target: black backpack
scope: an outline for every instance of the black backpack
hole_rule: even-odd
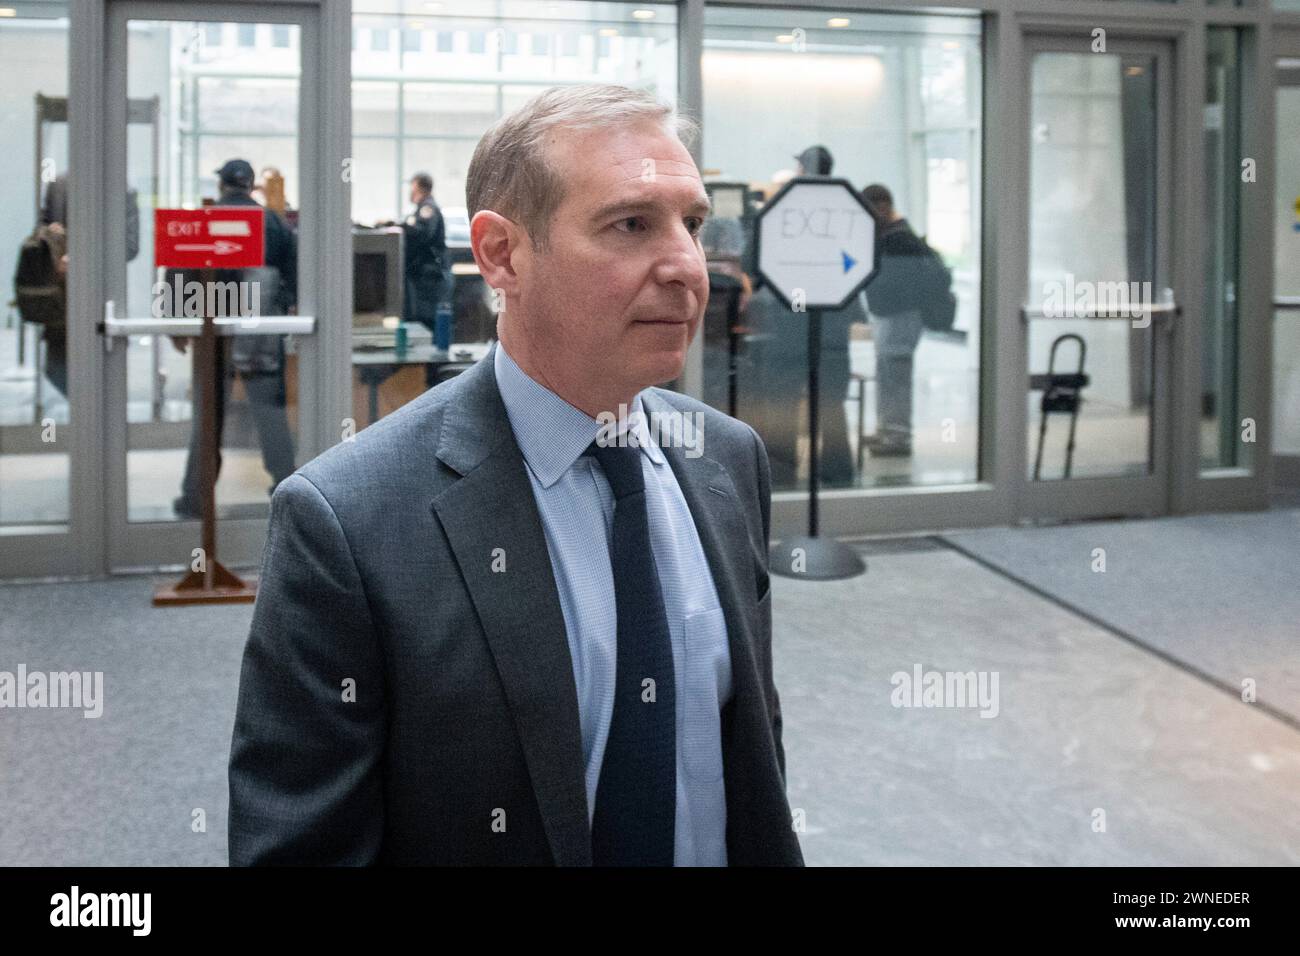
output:
[[[922,322],[925,329],[938,332],[952,332],[956,314],[957,300],[951,289],[953,279],[951,271],[944,263],[940,255],[921,239],[926,251],[923,270],[921,309]]]
[[[23,321],[38,323],[49,329],[63,329],[66,325],[66,288],[64,276],[58,269],[58,262],[62,257],[66,248],[66,240],[63,234],[46,226],[40,226],[24,240],[20,249],[14,276],[15,299]]]

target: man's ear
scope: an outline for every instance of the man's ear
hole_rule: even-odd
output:
[[[470,225],[472,251],[482,277],[489,288],[502,290],[508,297],[514,297],[518,284],[517,259],[526,240],[523,230],[516,223],[491,210],[480,210],[473,218]]]

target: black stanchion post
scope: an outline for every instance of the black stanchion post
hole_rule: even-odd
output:
[[[808,314],[807,360],[809,377],[808,396],[810,452],[809,501],[809,536],[816,539],[818,532],[819,453],[819,376],[821,333],[821,309],[812,309]]]
[[[808,311],[808,357],[809,472],[808,534],[786,539],[772,546],[769,557],[769,566],[772,573],[784,576],[828,580],[840,579],[857,576],[866,570],[866,564],[856,551],[833,538],[820,538],[819,533],[819,435],[820,399],[819,387],[822,315],[820,308]]]

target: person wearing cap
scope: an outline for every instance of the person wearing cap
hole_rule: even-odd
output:
[[[262,449],[263,465],[272,478],[271,491],[294,471],[295,463],[287,417],[283,335],[241,335],[221,340],[216,352],[217,398],[216,408],[217,472],[221,464],[220,448],[225,406],[235,373],[242,379]],[[264,233],[264,267],[216,270],[215,281],[256,283],[261,314],[284,315],[296,304],[297,243],[294,233],[277,214],[266,208],[263,213]],[[199,382],[193,382],[193,421],[181,495],[172,503],[176,515],[192,519],[200,515],[200,442]],[[251,195],[255,178],[253,167],[243,159],[231,159],[216,170],[220,191],[216,206],[260,206]],[[182,270],[181,281],[200,281],[194,270]],[[186,351],[188,339],[173,338],[179,351]]]
[[[795,157],[797,164],[796,174],[802,176],[830,176],[833,165],[833,158],[828,148],[823,145],[818,144],[809,147]]]

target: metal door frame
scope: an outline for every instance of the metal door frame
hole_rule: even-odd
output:
[[[327,111],[323,92],[322,11],[310,4],[243,2],[199,5],[171,0],[110,0],[105,20],[107,54],[103,98],[106,182],[125,181],[126,147],[122,112],[126,96],[128,20],[280,23],[298,25],[300,65],[298,98],[299,205],[302,215],[298,228],[299,288],[299,315],[327,317],[330,284],[339,285],[338,271],[323,267],[330,191],[345,196],[341,164],[327,164],[328,149],[323,148],[321,124]],[[127,512],[127,448],[125,348],[104,351],[103,388],[105,570],[112,572],[188,565],[197,537],[198,521],[129,522]],[[329,386],[330,370],[322,363],[341,344],[336,336],[295,336],[298,359],[298,431],[295,458],[300,465],[337,440],[341,428],[328,426],[329,395],[350,394],[348,390]],[[221,559],[229,566],[250,566],[259,562],[267,523],[262,517],[220,521]],[[105,298],[121,301],[120,264],[109,260],[116,251],[110,241],[101,242]],[[111,202],[103,215],[103,237],[118,235],[124,227],[121,210]],[[331,322],[334,329],[347,323]]]
[[[1022,435],[1019,473],[1016,477],[1017,518],[1030,520],[1162,514],[1170,510],[1172,426],[1171,374],[1180,318],[1151,317],[1153,380],[1149,415],[1148,456],[1150,471],[1144,475],[1032,481],[1025,471],[1033,451],[1028,438],[1029,416],[1023,390],[1014,425]],[[1024,254],[1016,259],[1023,267],[1021,290],[1029,290],[1029,255],[1032,94],[1033,65],[1037,55],[1047,53],[1076,53],[1086,55],[1140,55],[1153,57],[1156,65],[1156,207],[1154,293],[1166,285],[1178,290],[1174,276],[1178,242],[1171,199],[1174,179],[1175,52],[1171,39],[1107,30],[1105,54],[1091,54],[1092,27],[1066,31],[1057,26],[1049,30],[1030,29],[1024,37],[1022,68],[1023,109],[1020,115],[1025,153]],[[1027,390],[1029,318],[1021,322],[1016,358],[1006,368]]]
[[[1270,61],[1271,68],[1269,72],[1273,80],[1273,99],[1271,105],[1276,113],[1276,91],[1284,86],[1288,88],[1300,88],[1300,67],[1284,72],[1274,66],[1277,59],[1284,57],[1300,59],[1300,24],[1288,29],[1279,29],[1274,33]],[[1271,482],[1280,486],[1293,487],[1300,483],[1300,455],[1272,453],[1269,457],[1268,466]],[[1300,322],[1300,298],[1280,304],[1275,295],[1273,305],[1273,320],[1269,325],[1269,343],[1270,349],[1274,338],[1273,326],[1280,321]],[[1274,406],[1270,402],[1270,414]],[[1300,409],[1293,412],[1300,415]]]

